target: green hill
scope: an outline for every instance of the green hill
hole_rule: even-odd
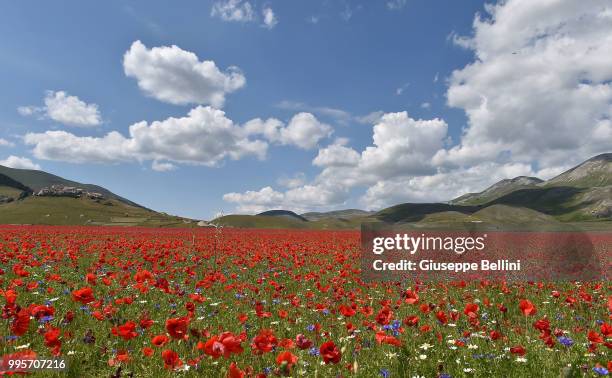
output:
[[[82,188],[88,191],[100,193],[108,198],[117,200],[133,206],[142,207],[136,203],[117,195],[106,189],[100,186],[91,184],[85,184],[63,178],[43,171],[35,170],[10,168],[0,165],[0,174],[4,175],[21,184],[30,188],[35,192],[39,191],[40,189],[54,185],[70,186]]]
[[[594,157],[575,167],[543,183],[543,186],[549,187],[552,186],[565,186],[581,188],[603,187],[612,185],[612,153],[606,153]]]
[[[441,203],[423,204],[400,204],[380,211],[373,216],[377,219],[388,222],[420,222],[428,224],[438,223],[487,222],[503,225],[566,222],[583,222],[612,224],[612,153],[596,156],[569,170],[547,181],[525,176],[503,180],[478,193],[470,193],[459,197],[446,204]]]
[[[271,210],[256,214],[259,216],[276,217],[280,217],[289,219],[303,222],[307,222],[308,220],[292,211],[286,210]]]
[[[469,193],[461,196],[451,201],[452,204],[467,205],[479,205],[484,204],[510,193],[517,190],[521,189],[536,188],[538,184],[542,184],[543,180],[533,177],[520,176],[515,178],[502,180],[479,193]]]
[[[184,226],[185,224],[182,218],[165,215],[140,207],[131,206],[117,200],[111,199],[100,201],[96,201],[85,198],[45,197],[28,196],[24,199],[0,205],[0,224],[31,224],[54,225],[104,225],[127,226],[153,226],[157,227],[178,226]]]
[[[88,184],[83,184],[41,171],[16,169],[0,166],[0,224],[33,224],[56,225],[103,225],[164,227],[183,226],[192,221],[183,218],[156,212],[146,208],[115,194],[100,186]],[[102,193],[101,199],[82,195],[78,198],[62,196],[38,196],[34,194],[39,190],[54,185],[76,187],[88,192]]]

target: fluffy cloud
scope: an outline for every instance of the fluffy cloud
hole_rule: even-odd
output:
[[[266,210],[289,208],[297,212],[304,212],[308,210],[325,208],[330,205],[342,203],[348,198],[347,193],[337,188],[332,188],[321,185],[306,185],[290,189],[284,192],[277,191],[270,187],[265,187],[258,191],[247,191],[243,193],[227,193],[222,198],[227,202],[236,204],[236,212],[252,214],[262,212]]]
[[[360,162],[360,155],[356,151],[349,147],[345,146],[346,142],[341,140],[340,143],[335,143],[319,150],[318,154],[313,161],[313,165],[321,167],[354,167]]]
[[[290,189],[302,186],[306,183],[306,177],[304,173],[303,172],[299,172],[297,173],[291,177],[282,177],[277,180],[277,183],[282,186]]]
[[[237,22],[256,22],[260,20],[253,6],[249,1],[242,0],[222,0],[214,2],[211,10],[211,17],[217,17],[224,21]],[[278,22],[278,20],[273,10],[270,6],[264,6],[261,10],[261,26],[268,29],[274,28]]]
[[[130,126],[128,138],[114,130],[102,137],[80,137],[64,131],[48,131],[44,133],[27,133],[24,138],[26,144],[34,146],[33,153],[39,159],[57,160],[78,163],[92,162],[111,163],[126,161],[139,161],[152,160],[157,168],[168,169],[169,165],[162,165],[161,161],[209,166],[216,166],[227,158],[235,160],[248,156],[254,156],[261,159],[265,157],[268,145],[263,140],[250,140],[245,130],[228,119],[223,111],[208,107],[199,106],[191,110],[186,117],[178,118],[172,117],[162,121],[156,121],[149,124],[143,121]]]
[[[225,21],[247,22],[255,20],[256,16],[252,6],[249,1],[237,0],[224,0],[222,1],[216,1],[213,5],[211,11],[211,16],[220,18]]]
[[[81,100],[76,96],[70,96],[64,91],[47,91],[44,100],[45,106],[41,107],[33,106],[22,106],[17,109],[20,114],[24,116],[35,116],[40,119],[51,119],[65,125],[72,126],[90,127],[99,125],[103,122],[97,104],[89,104]]]
[[[474,22],[474,35],[470,38],[455,38],[462,46],[472,49],[476,57],[475,61],[452,74],[447,95],[449,105],[464,109],[469,119],[469,125],[459,145],[449,150],[440,151],[435,160],[436,164],[454,166],[469,166],[510,154],[513,161],[530,162],[540,166],[552,167],[576,163],[595,154],[609,150],[612,133],[612,65],[608,64],[612,48],[612,7],[597,0],[587,0],[578,2],[510,0],[486,7],[488,13],[485,18],[477,17]]]
[[[431,165],[431,159],[438,150],[442,148],[447,129],[446,123],[440,119],[426,120],[416,120],[408,116],[406,112],[383,114],[379,121],[373,128],[373,146],[368,147],[360,153],[349,147],[345,139],[337,139],[335,143],[319,150],[312,164],[323,168],[322,172],[310,183],[282,192],[275,191],[270,186],[257,191],[250,191],[243,193],[231,193],[223,197],[225,201],[237,204],[237,211],[258,210],[282,207],[305,209],[316,209],[342,205],[347,200],[350,190],[357,186],[367,186],[398,177],[417,176],[436,172]],[[273,125],[268,122],[268,129],[273,130]],[[260,127],[265,130],[265,123],[260,123]]]
[[[437,118],[430,120],[417,120],[410,118],[406,112],[390,113],[383,115],[380,121],[374,127],[373,138],[374,146],[367,147],[361,154],[360,168],[370,173],[386,177],[406,174],[419,175],[429,173],[433,170],[431,159],[439,149],[443,147],[448,127],[445,121]]]
[[[303,149],[310,149],[316,147],[319,141],[331,135],[333,130],[330,126],[319,121],[315,116],[310,113],[303,112],[294,115],[286,126],[279,120],[272,118],[267,120],[255,119],[248,122],[244,125],[245,131],[250,134],[261,134],[271,142],[286,145],[294,145]]]
[[[13,147],[14,145],[13,143],[5,139],[1,138],[0,139],[0,146],[3,147]]]
[[[265,7],[262,11],[263,22],[263,26],[269,29],[271,29],[275,27],[278,22],[278,21],[272,8],[268,7]]]
[[[15,156],[11,155],[6,159],[0,161],[0,165],[12,168],[23,169],[27,169],[40,170],[41,166],[33,162],[28,158]]]
[[[197,55],[191,52],[183,50],[175,45],[149,48],[139,41],[135,41],[124,55],[123,65],[125,74],[136,79],[139,87],[145,94],[164,102],[179,105],[194,104],[211,105],[218,108],[223,106],[225,99],[225,95],[243,87],[246,83],[245,77],[237,67],[231,66],[225,71],[221,71],[213,61],[207,60],[200,61]]]
[[[379,209],[396,204],[406,202],[433,202],[446,201],[464,194],[472,192],[478,192],[500,180],[523,175],[530,176],[535,175],[529,164],[511,163],[504,164],[492,163],[483,163],[473,167],[448,171],[439,171],[432,175],[420,176],[400,176],[379,181],[369,187],[364,195],[360,198],[360,202],[365,209]]]
[[[162,172],[166,172],[171,171],[176,169],[176,167],[174,164],[166,162],[160,162],[156,160],[154,160],[151,167],[154,171]]]

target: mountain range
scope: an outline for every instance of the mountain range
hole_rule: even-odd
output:
[[[348,229],[357,228],[364,222],[415,223],[425,225],[444,225],[471,222],[485,222],[494,224],[517,225],[586,223],[607,226],[612,224],[612,152],[596,156],[549,180],[523,176],[503,180],[477,193],[469,193],[444,203],[408,203],[400,204],[378,211],[368,211],[353,209],[298,214],[290,210],[280,209],[266,211],[256,215],[227,215],[198,225],[214,224],[235,227],[258,228]],[[0,166],[0,224],[53,224],[132,225],[162,227],[195,225],[197,221],[153,211],[97,185],[84,184],[41,171],[9,168]]]

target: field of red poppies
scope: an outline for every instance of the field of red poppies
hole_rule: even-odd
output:
[[[54,358],[65,361],[65,371],[36,371],[35,376],[113,377],[188,376],[221,377],[309,376],[328,377],[517,377],[602,376],[612,371],[612,286],[611,282],[575,283],[507,283],[486,281],[438,283],[401,282],[363,283],[359,269],[360,243],[358,231],[218,230],[0,226],[0,336],[0,375],[10,372],[9,361]]]

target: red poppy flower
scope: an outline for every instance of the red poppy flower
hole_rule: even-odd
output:
[[[325,364],[333,363],[336,364],[341,361],[341,351],[337,347],[333,341],[327,341],[320,346],[319,352],[323,359]]]
[[[142,353],[145,357],[149,357],[153,355],[154,354],[154,350],[152,348],[148,347],[143,347],[142,349]]]
[[[519,307],[523,314],[523,315],[528,316],[532,316],[536,314],[537,310],[534,304],[528,300],[526,299],[521,299],[519,303]]]
[[[471,303],[467,303],[464,309],[464,314],[470,318],[475,318],[477,317],[477,313],[479,309],[479,307],[477,304]]]
[[[445,312],[441,310],[437,312],[436,313],[436,317],[440,323],[445,324],[448,322],[448,318]]]
[[[30,322],[30,315],[26,309],[21,309],[15,316],[14,320],[11,324],[10,329],[12,334],[18,336],[22,336],[28,331]]]
[[[257,336],[253,339],[252,344],[252,349],[257,353],[264,353],[269,352],[276,346],[278,342],[272,330],[268,329],[262,329]]]
[[[313,344],[313,342],[307,338],[307,337],[302,334],[298,334],[295,341],[298,348],[303,350],[306,349],[310,348]]]
[[[408,304],[415,304],[418,302],[419,298],[418,294],[417,293],[412,291],[413,290],[407,290],[404,294],[404,302]]]
[[[180,318],[171,318],[166,321],[166,329],[168,333],[172,338],[177,339],[185,339],[188,337],[187,333],[187,329],[190,322],[189,317],[182,317]]]
[[[20,373],[26,374],[28,369],[19,367],[12,369],[8,372],[4,370],[9,367],[9,361],[14,361],[19,360],[24,361],[28,361],[37,359],[37,353],[29,349],[26,349],[15,353],[9,354],[4,355],[0,361],[0,375],[6,374],[9,375]]]
[[[281,367],[287,371],[288,371],[297,363],[298,359],[298,357],[288,351],[284,351],[284,352],[279,353],[276,359],[276,363],[281,366]]]
[[[164,367],[167,369],[175,369],[181,367],[183,364],[177,353],[171,350],[164,350],[162,353],[162,358],[164,362]]]
[[[376,322],[381,325],[385,325],[389,324],[392,319],[393,313],[388,307],[383,307],[379,312],[376,317]]]
[[[596,331],[590,330],[587,335],[588,340],[593,343],[603,343],[604,341],[602,337]]]
[[[118,336],[124,339],[125,340],[129,340],[138,336],[138,333],[135,331],[136,327],[136,323],[132,321],[127,321],[126,323],[117,327],[113,327],[112,330],[112,334],[116,336]]]
[[[546,331],[550,331],[550,322],[548,319],[544,318],[536,321],[533,325],[536,329],[542,332]]]
[[[233,361],[230,365],[228,373],[228,378],[244,378],[246,375],[246,373],[239,368],[238,367]]]
[[[403,320],[403,323],[408,326],[417,326],[419,321],[419,317],[414,315],[410,315],[412,316],[409,316]]]
[[[510,350],[511,353],[514,354],[518,355],[523,356],[527,353],[526,352],[525,348],[520,345],[516,345],[518,346],[511,347]]]
[[[165,335],[156,335],[158,336],[154,336],[151,340],[152,344],[158,347],[160,347],[166,344],[169,340],[169,338]]]
[[[95,299],[93,295],[93,292],[92,288],[88,287],[84,287],[84,288],[79,289],[72,292],[72,294],[73,300],[86,304],[94,301]]]
[[[397,346],[401,346],[401,341],[396,338],[392,336],[388,335],[383,331],[379,331],[381,332],[377,332],[375,336],[377,343],[382,344],[387,344]]]
[[[205,343],[198,343],[198,349],[204,350],[204,353],[216,359],[221,356],[229,358],[232,353],[239,354],[243,352],[243,349],[241,345],[242,339],[229,332],[225,332],[218,336],[214,336]]]
[[[48,328],[44,335],[44,344],[48,347],[55,347],[61,345],[61,343],[59,339],[61,332],[59,328],[51,327],[49,328]]]

